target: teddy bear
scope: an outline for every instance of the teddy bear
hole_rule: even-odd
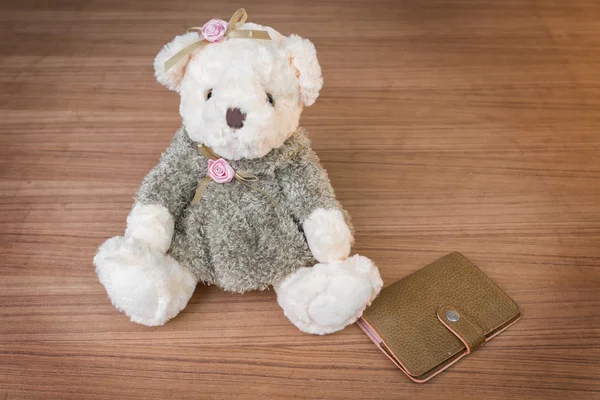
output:
[[[348,215],[337,200],[325,170],[321,165],[299,120],[303,107],[313,105],[324,82],[314,45],[308,40],[294,34],[285,36],[269,27],[245,22],[246,12],[240,9],[230,23],[215,18],[200,28],[176,37],[159,52],[154,61],[155,75],[159,83],[179,94],[182,124],[158,163],[143,180],[128,217],[124,235],[110,238],[100,246],[94,260],[97,275],[114,306],[135,322],[150,326],[162,325],[184,309],[199,282],[239,293],[273,287],[285,316],[301,331],[313,334],[325,334],[335,332],[356,321],[381,290],[382,282],[377,267],[370,259],[359,255],[350,256],[354,233]]]

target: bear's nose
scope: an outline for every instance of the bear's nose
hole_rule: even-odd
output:
[[[236,129],[242,128],[243,127],[246,116],[239,108],[229,108],[226,113],[226,121],[229,127]]]

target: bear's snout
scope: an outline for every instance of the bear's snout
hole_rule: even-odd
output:
[[[243,127],[246,116],[239,108],[228,108],[226,115],[226,121],[229,127],[235,129],[239,129]]]

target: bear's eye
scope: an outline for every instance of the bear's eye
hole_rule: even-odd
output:
[[[209,100],[212,96],[212,89],[209,89],[206,94],[206,100]]]
[[[274,106],[274,101],[273,96],[269,93],[266,94],[266,99],[268,103],[272,106]]]

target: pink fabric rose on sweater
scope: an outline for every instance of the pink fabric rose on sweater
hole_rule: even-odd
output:
[[[210,42],[216,42],[220,40],[224,37],[227,32],[228,24],[226,21],[219,19],[212,19],[204,24],[201,29],[202,35],[204,39]]]
[[[208,168],[207,175],[214,181],[218,183],[227,183],[231,181],[234,177],[235,173],[234,169],[230,166],[228,162],[222,158],[215,161],[213,160],[208,160]]]

